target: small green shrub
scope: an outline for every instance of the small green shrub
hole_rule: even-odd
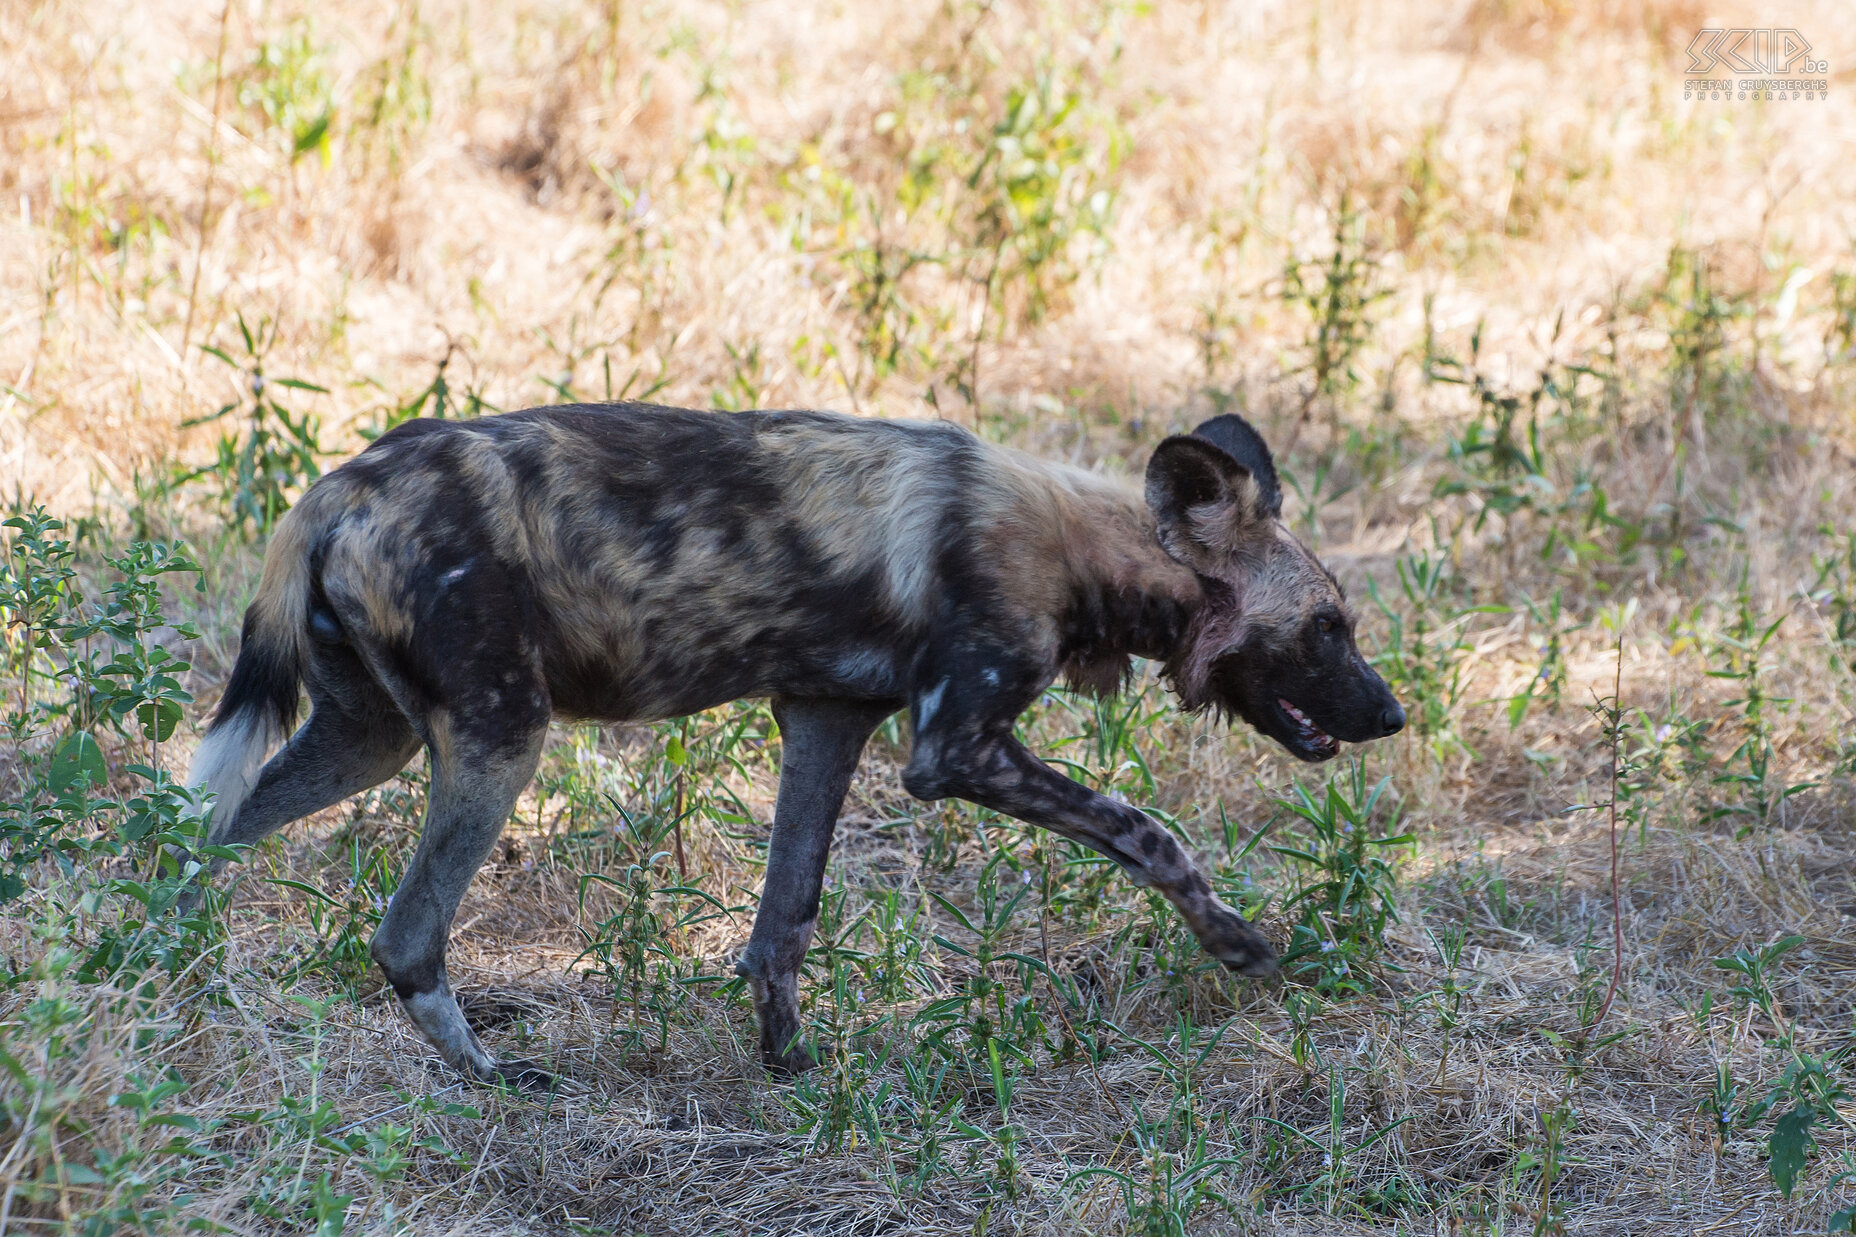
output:
[[[1769,645],[1789,615],[1782,612],[1775,618],[1761,613],[1752,595],[1749,573],[1743,569],[1737,589],[1732,617],[1710,642],[1715,659],[1707,672],[1710,677],[1732,682],[1741,694],[1723,703],[1740,741],[1726,757],[1712,782],[1738,791],[1738,795],[1718,801],[1708,814],[1715,819],[1736,818],[1745,821],[1736,834],[1741,838],[1771,829],[1790,799],[1817,785],[1811,781],[1788,783],[1780,775],[1774,738],[1774,716],[1789,710],[1792,700],[1771,695],[1766,668]]]
[[[313,151],[325,166],[330,162],[335,85],[328,68],[328,49],[316,39],[309,20],[292,22],[281,34],[260,41],[246,64],[228,77],[236,102],[245,111],[255,134],[268,129],[277,131],[288,146],[291,160]]]
[[[1846,1037],[1826,1054],[1809,1051],[1773,989],[1774,973],[1783,957],[1803,945],[1805,937],[1793,934],[1757,947],[1740,947],[1733,955],[1715,959],[1715,967],[1741,978],[1726,994],[1741,1008],[1757,1009],[1776,1033],[1771,1043],[1786,1063],[1763,1097],[1742,1103],[1723,1064],[1710,1102],[1718,1127],[1754,1128],[1776,1112],[1767,1143],[1769,1176],[1785,1197],[1791,1197],[1820,1141],[1813,1127],[1836,1127],[1847,1132],[1851,1124],[1840,1107],[1852,1098],[1844,1079],[1856,1040]]]

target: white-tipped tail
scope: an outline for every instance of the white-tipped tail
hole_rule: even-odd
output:
[[[197,750],[189,768],[186,786],[208,790],[214,794],[209,839],[216,842],[225,837],[240,807],[249,794],[278,735],[259,710],[246,710],[215,722]]]
[[[215,719],[192,762],[187,785],[212,792],[217,798],[212,811],[209,841],[222,842],[258,778],[266,756],[287,731],[297,711],[300,684],[307,659],[307,623],[310,585],[310,548],[318,534],[316,495],[326,492],[318,485],[281,520],[269,546],[259,590],[245,614],[238,657],[215,713]]]

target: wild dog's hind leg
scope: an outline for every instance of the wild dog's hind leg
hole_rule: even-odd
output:
[[[772,707],[782,738],[781,772],[762,896],[749,943],[737,965],[737,972],[749,979],[754,994],[762,1060],[776,1074],[795,1074],[812,1068],[816,1060],[800,1042],[798,978],[817,919],[824,872],[839,811],[867,738],[894,706],[824,700],[775,699]]]
[[[944,676],[933,675],[911,704],[915,727],[913,750],[902,780],[908,792],[926,801],[953,796],[1046,828],[1088,846],[1115,860],[1135,883],[1153,887],[1172,903],[1208,953],[1232,970],[1255,977],[1275,970],[1275,951],[1267,939],[1217,896],[1177,840],[1158,822],[1132,806],[1100,795],[1048,767],[1012,736],[1014,718],[1036,693],[1036,675],[993,667],[955,666]]]
[[[544,727],[507,745],[489,746],[460,740],[447,724],[438,721],[430,750],[431,772],[430,798],[420,841],[369,947],[412,1021],[451,1066],[484,1082],[505,1078],[520,1085],[545,1087],[552,1079],[526,1062],[501,1065],[487,1052],[467,1024],[448,979],[445,963],[449,932],[463,894],[500,835],[520,793],[535,772]]]
[[[420,842],[370,944],[371,955],[389,980],[409,1017],[450,1065],[482,1081],[506,1080],[521,1086],[544,1089],[554,1081],[546,1071],[528,1062],[497,1063],[469,1028],[447,977],[445,957],[450,927],[468,885],[498,839],[520,793],[535,772],[548,718],[544,705],[539,714],[509,719],[515,724],[499,726],[497,718],[473,717],[468,725],[443,712],[428,719],[431,778],[429,802]]]
[[[449,932],[467,887],[489,854],[537,765],[553,706],[532,629],[527,580],[490,555],[472,552],[482,531],[448,526],[420,549],[404,578],[393,583],[404,595],[383,595],[374,576],[333,552],[324,577],[335,611],[359,629],[368,613],[401,611],[390,635],[369,632],[360,637],[371,669],[421,733],[428,751],[429,794],[420,840],[369,946],[411,1020],[453,1067],[470,1077],[542,1088],[554,1082],[547,1072],[527,1063],[498,1064],[470,1031],[448,979],[445,963]]]

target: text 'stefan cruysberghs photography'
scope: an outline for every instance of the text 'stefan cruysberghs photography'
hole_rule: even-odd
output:
[[[1574,1234],[1856,1232],[1856,42],[1841,8],[1538,0],[1228,5],[950,0],[930,5],[646,0],[23,1],[0,12],[0,1232],[315,1234]]]

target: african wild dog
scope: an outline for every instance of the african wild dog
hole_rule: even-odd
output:
[[[797,977],[816,918],[832,828],[866,739],[885,716],[907,707],[914,733],[903,785],[924,801],[957,796],[1088,844],[1167,897],[1213,957],[1247,976],[1274,969],[1272,945],[1216,895],[1171,834],[1138,809],[1087,790],[1044,764],[1013,737],[1014,719],[1059,676],[1101,691],[1120,686],[1134,656],[1157,660],[1186,708],[1235,714],[1309,762],[1401,729],[1405,714],[1354,646],[1354,621],[1333,578],[1281,524],[1279,484],[1266,445],[1240,417],[1222,416],[1155,448],[1142,495],[1110,479],[988,444],[951,425],[882,422],[811,412],[700,413],[640,405],[550,407],[466,422],[408,421],[313,486],[276,530],[230,680],[190,779],[217,794],[210,841],[253,845],[283,825],[388,779],[426,747],[431,795],[421,839],[370,947],[410,1018],[457,1070],[541,1086],[549,1076],[531,1063],[497,1063],[467,1026],[445,974],[446,939],[461,898],[534,772],[550,717],[654,721],[749,697],[771,697],[784,748],[762,901],[738,969],[753,985],[764,1062],[778,1073],[813,1064],[799,1037]],[[278,755],[259,765],[293,720],[305,682],[313,711]]]

